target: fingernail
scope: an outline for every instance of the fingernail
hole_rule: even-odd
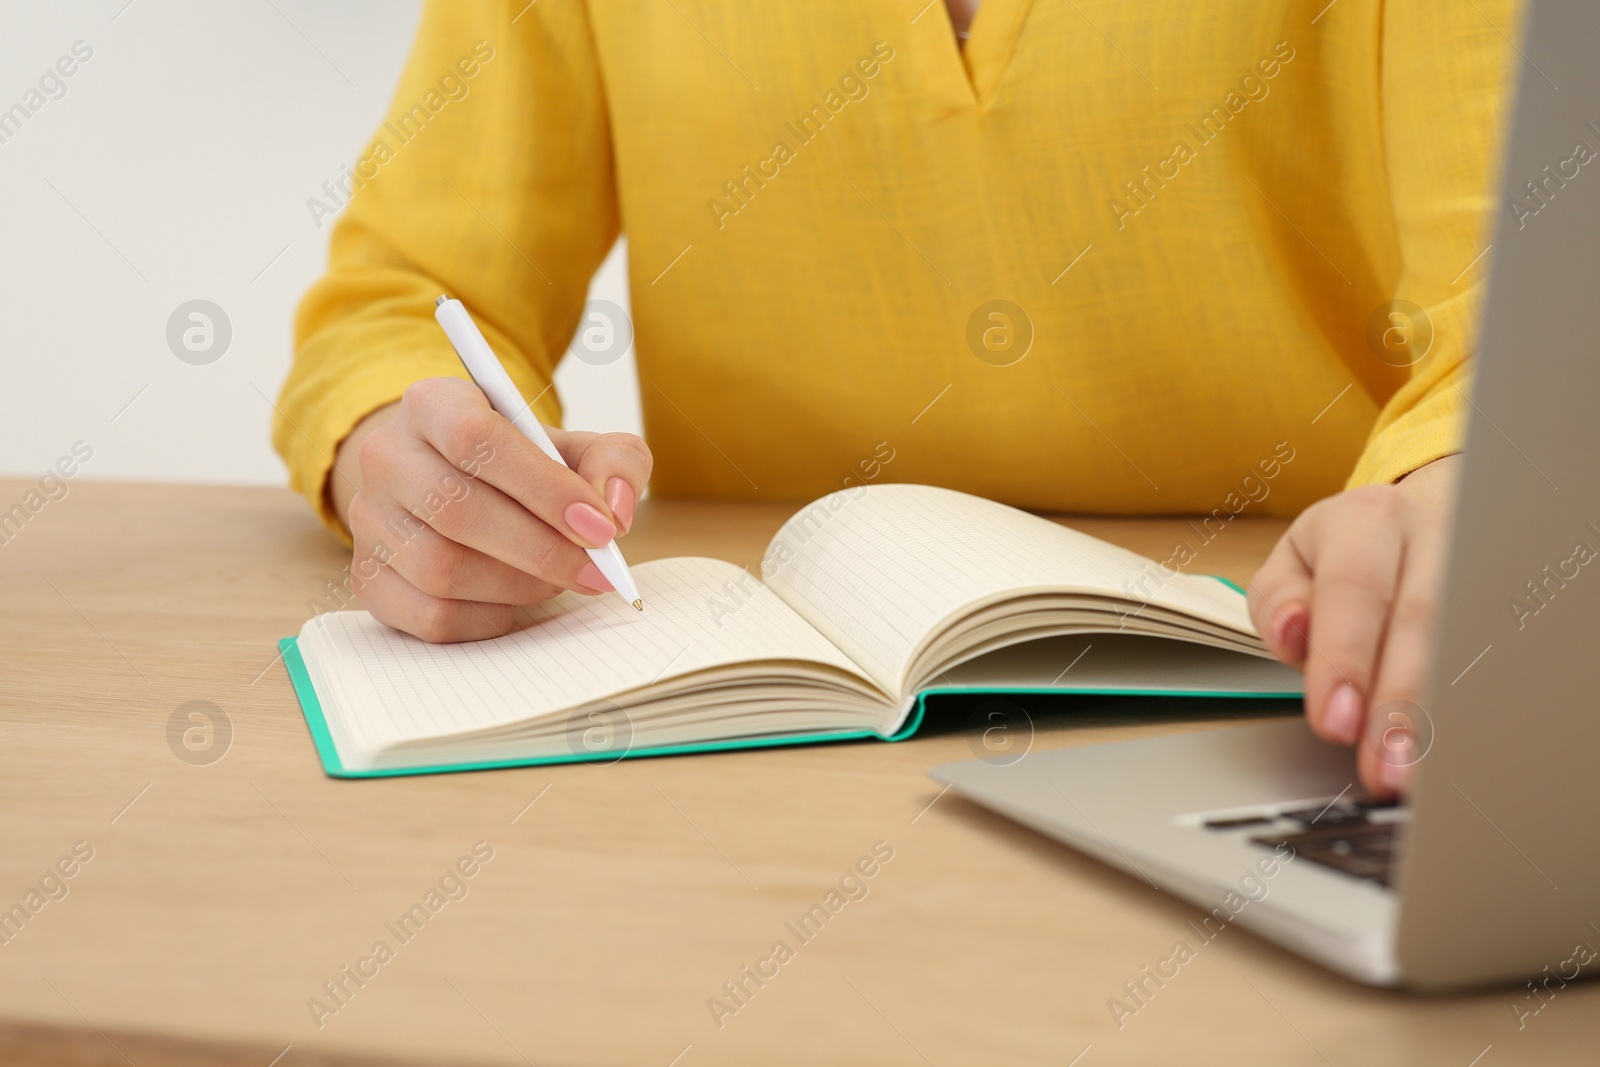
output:
[[[621,477],[613,477],[608,482],[608,493],[607,500],[608,506],[624,532],[631,528],[631,521],[634,512],[635,498],[630,486]]]
[[[1285,658],[1297,663],[1306,658],[1308,617],[1304,609],[1297,608],[1286,611],[1278,617],[1275,627],[1274,644]]]
[[[1395,793],[1404,793],[1408,791],[1413,773],[1412,769],[1414,765],[1410,758],[1411,746],[1409,742],[1404,746],[1402,754],[1395,758],[1385,758],[1385,754],[1380,754],[1378,764],[1378,777],[1380,785],[1386,790]]]
[[[1325,734],[1338,742],[1350,744],[1355,743],[1360,730],[1362,711],[1360,694],[1350,683],[1341,683],[1330,698],[1323,714],[1322,724]]]
[[[578,582],[585,587],[603,592],[613,591],[613,587],[594,563],[589,561],[578,574]]]
[[[567,507],[564,513],[565,520],[573,531],[596,547],[604,546],[614,539],[616,532],[614,524],[595,508],[587,503],[575,502]]]

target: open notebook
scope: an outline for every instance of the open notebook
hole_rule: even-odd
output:
[[[697,557],[655,560],[632,567],[647,609],[640,614],[615,596],[564,595],[531,609],[532,624],[509,636],[473,643],[434,646],[385,627],[363,611],[320,613],[281,645],[325,768],[331,775],[361,777],[869,737],[899,739],[914,731],[931,693],[1051,691],[1278,697],[1300,696],[1300,675],[1272,661],[1250,625],[1243,594],[1220,579],[1166,572],[1147,559],[1042,518],[981,498],[928,486],[888,484],[840,491],[800,510],[774,537],[763,563],[764,582],[734,563]]]

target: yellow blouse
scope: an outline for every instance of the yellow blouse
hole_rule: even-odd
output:
[[[1459,448],[1473,310],[1482,286],[1515,2],[984,0],[965,49],[958,49],[943,2],[918,0],[431,1],[389,116],[367,150],[309,210],[333,223],[329,271],[304,297],[274,438],[296,485],[331,523],[322,493],[335,448],[356,422],[421,378],[464,373],[430,314],[440,291],[463,298],[545,421],[560,420],[550,375],[574,334],[590,277],[620,233],[626,234],[646,437],[657,459],[652,492],[678,496],[808,499],[865,479],[937,483],[1030,508],[1080,512],[1289,514],[1347,485],[1389,481]]]

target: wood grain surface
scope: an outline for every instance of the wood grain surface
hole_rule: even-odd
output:
[[[345,555],[286,490],[75,483],[0,547],[0,914],[38,892],[44,904],[0,944],[0,1061],[7,1065],[618,1064],[695,1067],[706,1064],[1179,1064],[1499,1065],[1593,1063],[1600,987],[1569,985],[1518,1029],[1516,988],[1432,1000],[1357,987],[1234,928],[1224,932],[1119,1027],[1106,1003],[1181,938],[1198,910],[939,790],[927,769],[981,751],[978,732],[950,727],[901,744],[869,743],[372,781],[337,781],[323,776],[276,649],[340,580]],[[632,561],[694,552],[754,565],[790,507],[648,502],[624,547]],[[1162,559],[1182,539],[1200,552],[1190,568],[1245,579],[1283,527],[1243,517],[1205,546],[1185,520],[1075,520],[1078,528]],[[1213,707],[1034,704],[1032,746],[1042,749],[1229,724]],[[875,848],[893,855],[808,942],[788,929]],[[793,953],[730,1014],[707,1006],[782,941]],[[196,700],[232,735],[195,755],[180,738]],[[428,917],[402,941],[392,927],[417,903]],[[476,848],[493,854],[466,877],[447,877]],[[27,483],[0,481],[0,505],[22,497]]]

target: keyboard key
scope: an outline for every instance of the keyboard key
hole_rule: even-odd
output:
[[[1282,811],[1280,817],[1295,821],[1306,827],[1321,827],[1365,823],[1367,819],[1365,810],[1342,803]]]
[[[1272,825],[1276,820],[1270,816],[1260,815],[1249,815],[1236,817],[1211,819],[1203,823],[1204,828],[1212,830],[1230,830],[1253,826]]]
[[[1317,828],[1286,835],[1269,834],[1251,837],[1250,842],[1275,850],[1287,845],[1295,851],[1296,859],[1304,859],[1354,877],[1365,879],[1386,887],[1391,885],[1391,872],[1396,846],[1396,823],[1346,823],[1325,826],[1319,823]]]

